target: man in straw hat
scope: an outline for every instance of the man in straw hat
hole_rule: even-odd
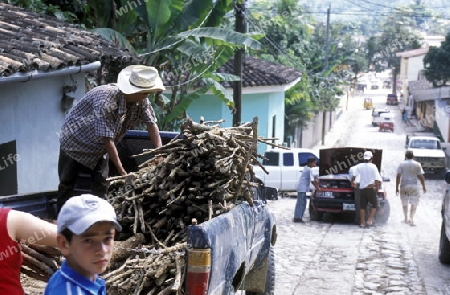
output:
[[[58,165],[58,171],[60,182],[58,188],[58,199],[57,203],[58,211],[67,200],[74,195],[74,188],[79,172],[91,174],[91,192],[100,197],[105,197],[108,186],[106,179],[108,171],[108,157],[114,164],[119,174],[124,175],[128,174],[123,167],[118,155],[116,145],[123,137],[127,130],[131,129],[141,122],[146,125],[152,143],[156,148],[162,145],[156,118],[154,111],[147,98],[148,94],[162,92],[165,88],[157,70],[153,67],[141,65],[131,65],[122,70],[119,74],[117,83],[99,86],[89,91],[67,114],[60,133],[60,153]]]

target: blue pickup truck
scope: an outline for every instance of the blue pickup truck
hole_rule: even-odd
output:
[[[186,266],[185,272],[184,293],[188,295],[223,294],[234,294],[240,290],[245,290],[247,295],[262,294],[266,295],[273,294],[275,281],[274,272],[274,247],[277,235],[277,230],[274,215],[270,212],[266,199],[266,195],[277,195],[276,190],[262,186],[255,189],[253,206],[246,202],[241,203],[229,211],[200,224],[189,226],[187,235]],[[31,213],[42,218],[56,219],[56,191],[0,197],[0,207],[9,207]],[[145,159],[133,158],[129,156],[140,152],[146,148],[150,148],[147,132],[137,131],[132,131],[127,134],[118,147],[119,154],[127,171],[136,171],[140,161]],[[168,132],[160,132],[164,143],[170,141],[178,133]]]

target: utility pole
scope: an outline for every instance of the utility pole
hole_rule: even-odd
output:
[[[242,88],[242,71],[244,55],[244,48],[240,48],[235,51],[234,60],[234,75],[240,77],[240,81],[235,81],[233,85],[233,99],[235,107],[235,111],[233,115],[233,126],[239,126],[241,123],[241,110]],[[245,0],[236,0],[234,5],[235,13],[235,32],[246,33],[245,22]]]
[[[326,72],[328,69],[329,56],[330,46],[330,16],[331,4],[330,4],[327,10],[327,17],[326,34],[325,55],[324,68],[323,72]],[[326,112],[324,109],[323,112],[322,133],[322,145],[324,145],[325,139],[325,135],[326,129],[325,124],[326,126]]]

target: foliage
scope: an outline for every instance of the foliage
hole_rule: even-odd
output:
[[[398,74],[400,66],[400,59],[396,57],[396,53],[413,49],[420,48],[420,42],[421,38],[418,33],[414,28],[414,20],[405,16],[405,11],[409,10],[406,8],[398,8],[397,12],[390,15],[388,17],[382,28],[382,34],[378,37],[372,38],[370,41],[370,56],[374,56],[372,62],[376,67],[381,69],[382,64],[389,68],[395,68]]]
[[[76,14],[71,11],[62,10],[59,5],[55,4],[49,4],[44,0],[6,0],[5,2],[12,5],[24,8],[39,13],[53,16],[63,21],[72,22],[76,21],[77,17]]]
[[[423,61],[424,65],[426,79],[433,83],[433,87],[444,86],[450,79],[450,33],[446,35],[446,36],[440,47],[430,46],[428,53],[425,56]]]
[[[349,79],[349,67],[358,70],[367,68],[367,62],[355,57],[355,50],[359,45],[355,43],[351,36],[354,32],[354,26],[342,23],[334,23],[331,32],[331,43],[327,68],[325,62],[326,26],[322,23],[318,23],[303,7],[298,5],[297,1],[287,0],[280,0],[273,3],[265,0],[255,1],[250,9],[251,13],[249,22],[251,27],[266,34],[261,41],[264,46],[262,50],[255,53],[261,58],[284,65],[292,67],[302,72],[302,77],[300,82],[285,93],[285,137],[294,136],[296,128],[304,128],[315,115],[315,111],[332,111],[339,105],[338,95],[342,94],[341,86]]]
[[[247,46],[256,50],[262,45],[255,39],[259,36],[251,36],[238,33],[230,29],[210,26],[217,26],[233,8],[231,0],[206,0],[186,1],[178,0],[168,1],[150,0],[144,1],[138,6],[130,9],[128,1],[122,0],[114,27],[106,28],[97,28],[93,31],[122,45],[135,50],[141,57],[144,64],[155,66],[159,69],[161,74],[170,80],[172,93],[166,97],[158,100],[158,120],[160,129],[171,130],[177,129],[181,121],[187,116],[186,111],[190,103],[202,94],[209,90],[230,107],[233,108],[232,98],[228,96],[219,81],[240,79],[240,77],[219,75],[214,72],[233,55],[235,49]]]

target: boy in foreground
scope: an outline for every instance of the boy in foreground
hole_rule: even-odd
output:
[[[57,243],[60,250],[65,259],[61,267],[50,279],[45,291],[45,295],[56,294],[60,295],[69,294],[75,294],[79,295],[84,294],[106,294],[106,285],[104,280],[97,276],[105,271],[110,261],[113,250],[115,231],[121,231],[121,227],[117,220],[114,208],[105,200],[93,195],[87,194],[83,195],[71,198],[63,205],[57,219]]]

